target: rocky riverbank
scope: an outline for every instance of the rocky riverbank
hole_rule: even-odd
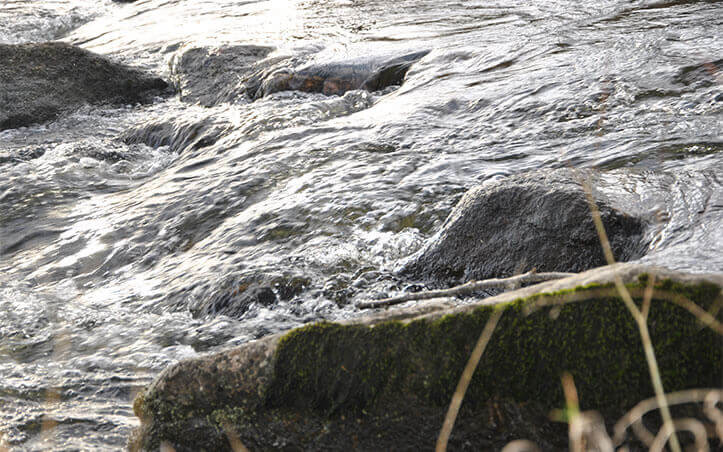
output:
[[[132,450],[155,450],[164,442],[179,450],[230,450],[238,441],[252,450],[315,450],[353,445],[360,450],[383,449],[428,450],[433,447],[450,399],[474,343],[493,310],[505,310],[472,381],[449,446],[456,450],[498,449],[508,441],[524,438],[537,442],[546,451],[566,445],[566,428],[547,419],[548,410],[565,407],[559,376],[566,371],[574,377],[583,409],[600,410],[608,419],[616,419],[641,400],[654,395],[635,322],[611,287],[615,275],[620,276],[635,298],[639,298],[653,274],[656,279],[649,324],[666,391],[718,385],[721,379],[721,338],[673,301],[681,295],[707,310],[719,304],[723,275],[693,275],[630,263],[594,269],[566,279],[544,283],[459,306],[450,300],[438,300],[386,311],[358,321],[346,323],[318,323],[265,338],[231,350],[179,363],[166,370],[135,402],[134,409],[142,424],[129,443]],[[561,294],[587,294],[584,300],[558,305]]]

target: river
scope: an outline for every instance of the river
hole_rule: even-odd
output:
[[[133,3],[69,0],[7,0],[0,2],[0,44],[62,40],[174,80],[191,48],[219,56],[234,46],[269,46],[271,58],[326,62],[430,50],[410,70],[402,87],[374,93],[354,89],[341,96],[286,91],[256,100],[238,97],[206,107],[183,100],[182,93],[144,105],[84,107],[51,123],[0,132],[0,450],[122,450],[130,430],[138,424],[131,407],[134,395],[171,363],[317,320],[349,319],[360,314],[353,302],[401,291],[407,286],[393,272],[437,231],[463,192],[477,184],[530,170],[570,166],[625,173],[627,183],[618,188],[659,218],[645,262],[693,272],[723,271],[723,89],[723,10],[717,1],[604,1],[278,0],[140,0]]]

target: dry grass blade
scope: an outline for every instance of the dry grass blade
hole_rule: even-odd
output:
[[[653,297],[655,280],[656,278],[654,273],[651,273],[644,293],[642,306],[641,311],[643,318],[647,321],[649,314],[651,303]]]
[[[466,365],[451,401],[441,430],[436,445],[436,452],[442,452],[446,451],[449,439],[460,408],[466,392],[475,370],[501,316],[504,311],[498,309],[493,312],[487,322]]]
[[[709,447],[707,441],[706,429],[701,422],[693,418],[686,418],[684,419],[675,419],[673,427],[674,431],[670,431],[664,428],[659,432],[649,449],[652,452],[663,452],[663,449],[668,440],[675,431],[687,431],[693,434],[695,442],[695,452],[709,452]]]
[[[229,444],[233,452],[249,452],[249,450],[243,443],[240,438],[231,425],[225,423],[222,427],[229,441]]]
[[[655,437],[642,424],[641,420],[645,414],[659,408],[657,396],[646,400],[639,403],[617,422],[614,428],[614,438],[615,444],[620,445],[624,440],[627,429],[632,426],[637,436],[647,447],[651,447]],[[720,400],[723,395],[723,391],[718,389],[692,389],[666,394],[666,401],[671,405],[677,405],[689,403],[705,403],[705,412],[708,417],[716,423],[721,422],[721,429],[719,435],[723,439],[723,415],[715,408],[715,404]]]
[[[633,316],[638,326],[652,382],[663,420],[663,430],[671,432],[670,441],[672,452],[681,452],[680,446],[666,399],[659,368],[648,329],[646,319],[634,303],[630,294],[619,276],[615,276],[615,285],[626,306]],[[591,210],[593,219],[603,250],[606,260],[609,265],[615,264],[615,260],[612,251],[599,211],[593,197],[590,185],[583,178],[582,185]]]
[[[541,452],[541,449],[534,443],[528,440],[516,440],[507,444],[500,452]]]
[[[547,295],[543,298],[541,298],[526,307],[526,314],[535,310],[546,306],[557,305],[588,300],[594,298],[615,298],[620,297],[619,290],[615,287],[601,287],[599,288],[593,288],[582,291],[552,295]],[[674,303],[690,312],[702,323],[717,333],[723,336],[723,325],[719,322],[708,312],[703,309],[697,304],[691,300],[677,293],[661,290],[656,290],[654,295],[656,300],[666,301]],[[630,296],[636,298],[644,298],[647,289],[633,288],[626,288]]]
[[[723,442],[723,413],[715,406],[720,402],[723,395],[723,391],[711,391],[705,396],[704,403],[704,413],[715,423],[715,430],[718,437]]]
[[[612,442],[606,432],[604,422],[601,416],[596,412],[580,412],[578,395],[572,375],[566,372],[562,376],[562,382],[563,390],[566,402],[566,416],[569,427],[568,431],[569,447],[572,452],[583,452],[587,450],[596,450],[600,452],[614,452],[614,448]]]
[[[367,302],[361,302],[357,304],[358,309],[376,308],[389,306],[399,304],[407,301],[422,300],[446,297],[464,295],[472,293],[476,291],[487,289],[514,289],[519,287],[524,284],[537,283],[552,280],[560,279],[575,275],[572,273],[552,272],[540,273],[533,271],[507,278],[491,279],[480,281],[470,281],[464,284],[447,289],[417,292],[379,300]]]
[[[578,394],[571,374],[565,372],[562,376],[562,383],[564,395],[566,402],[566,409],[569,427],[568,430],[569,445],[572,452],[583,452],[583,423],[580,415]]]
[[[5,441],[5,438],[6,434],[1,432],[0,433],[0,452],[9,452],[10,449],[6,446],[4,445]]]
[[[176,452],[176,450],[169,442],[165,441],[164,441],[160,444],[159,448],[159,452]]]

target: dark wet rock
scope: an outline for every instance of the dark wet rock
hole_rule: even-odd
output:
[[[648,322],[665,389],[669,392],[696,387],[718,387],[722,377],[723,342],[715,332],[701,326],[691,313],[666,300],[682,295],[707,310],[714,306],[723,286],[723,274],[693,275],[629,263],[594,269],[563,280],[551,281],[457,307],[451,300],[428,301],[409,307],[396,307],[350,323],[318,323],[268,337],[223,352],[181,362],[165,370],[134,402],[134,410],[142,423],[130,440],[130,450],[157,450],[162,443],[179,451],[232,449],[231,444],[241,443],[251,450],[337,450],[352,446],[360,450],[432,450],[451,396],[478,336],[493,311],[504,308],[504,313],[474,375],[450,441],[450,450],[498,450],[510,440],[526,438],[537,442],[543,450],[563,450],[567,443],[566,425],[550,423],[547,412],[565,406],[559,378],[564,370],[573,376],[583,410],[596,409],[611,423],[641,400],[654,394],[635,321],[614,293],[614,277],[620,277],[635,299],[641,298],[653,273],[656,281]],[[550,303],[564,292],[588,299],[553,307]]]
[[[122,133],[120,139],[127,144],[144,144],[154,148],[168,146],[170,150],[180,153],[189,150],[196,150],[211,146],[228,133],[232,127],[229,123],[225,122],[223,117],[216,115],[211,115],[203,117],[189,117],[180,117],[176,116],[155,121],[146,122]]]
[[[312,64],[293,69],[284,68],[265,73],[260,86],[252,97],[259,98],[276,92],[293,90],[314,93],[322,93],[326,95],[341,95],[348,91],[359,89],[370,91],[378,91],[388,87],[402,84],[407,73],[411,66],[430,52],[422,51],[389,59],[368,58],[357,61],[321,63]]]
[[[208,107],[240,99],[246,99],[246,90],[244,84],[240,82],[250,75],[256,68],[255,64],[266,57],[274,49],[269,47],[249,46],[232,46],[216,48],[208,48],[196,47],[185,50],[172,66],[176,86],[183,101]]]
[[[605,261],[585,195],[576,175],[569,169],[530,172],[476,187],[466,193],[447,219],[440,232],[431,239],[427,245],[404,266],[401,273],[413,278],[447,284],[470,280],[509,276],[535,268],[540,272],[554,271],[577,272],[603,265]],[[597,190],[595,197],[615,256],[618,261],[628,261],[642,256],[647,246],[645,236],[646,220],[640,217],[629,215],[614,194],[609,195]]]
[[[330,95],[341,95],[348,91],[360,89],[371,91],[382,90],[390,86],[401,85],[410,67],[429,52],[423,51],[392,58],[386,57],[365,57],[349,61],[302,63],[307,56],[281,56],[269,57],[274,48],[258,46],[245,45],[214,48],[195,47],[185,50],[172,64],[174,82],[184,101],[208,107],[224,103],[248,102],[276,92],[293,90]]]
[[[232,317],[239,317],[246,313],[254,305],[269,307],[281,301],[289,301],[310,285],[311,280],[302,276],[282,275],[258,275],[231,281],[215,291],[215,295],[203,300],[199,303],[190,307],[192,314],[196,317],[201,317],[209,315],[226,315]]]
[[[678,72],[674,78],[674,82],[688,86],[693,85],[697,88],[705,86],[713,86],[719,83],[718,78],[720,72],[723,68],[723,59],[706,62],[683,67]]]
[[[32,147],[24,148],[13,151],[7,152],[7,151],[0,153],[0,164],[11,163],[17,163],[24,162],[35,159],[41,157],[46,153],[46,149],[39,147]]]
[[[20,127],[51,120],[63,112],[72,110],[84,104],[119,104],[145,102],[167,89],[166,82],[136,69],[113,62],[97,54],[64,43],[50,42],[41,44],[0,45],[0,124],[0,130]]]

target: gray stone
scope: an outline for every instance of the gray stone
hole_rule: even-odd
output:
[[[269,56],[274,49],[270,47],[242,45],[213,48],[194,47],[185,50],[171,63],[174,81],[183,101],[209,107],[224,103],[249,102],[280,91],[299,91],[329,95],[341,95],[348,91],[357,89],[375,91],[402,84],[410,67],[429,52],[422,51],[394,57],[372,55],[343,61],[307,62],[309,55],[283,56]]]
[[[106,58],[83,49],[59,42],[49,42],[36,44],[0,45],[0,130],[21,127],[54,119],[63,112],[70,111],[84,104],[120,104],[145,102],[168,89],[166,82],[136,69],[110,61]]]
[[[511,276],[535,268],[540,272],[554,271],[577,272],[606,264],[585,194],[576,176],[570,169],[536,171],[510,177],[501,181],[472,188],[463,197],[447,219],[440,232],[402,268],[402,274],[415,278],[447,285],[469,280]],[[599,190],[594,194],[616,261],[628,261],[642,256],[646,248],[644,236],[646,219],[626,213],[623,203],[618,201],[611,190],[609,195]]]
[[[269,47],[249,46],[230,46],[215,48],[196,47],[187,49],[176,59],[172,66],[174,81],[183,101],[209,107],[222,103],[248,99],[245,86],[243,82],[256,68],[255,64],[265,58],[273,49]]]
[[[370,91],[379,91],[391,86],[401,85],[408,71],[412,65],[430,52],[426,50],[391,58],[370,56],[363,59],[310,64],[293,69],[285,68],[268,71],[263,74],[261,84],[253,97],[258,98],[280,91],[299,91],[315,93],[322,93],[326,95],[341,95],[348,91],[360,89]]]

